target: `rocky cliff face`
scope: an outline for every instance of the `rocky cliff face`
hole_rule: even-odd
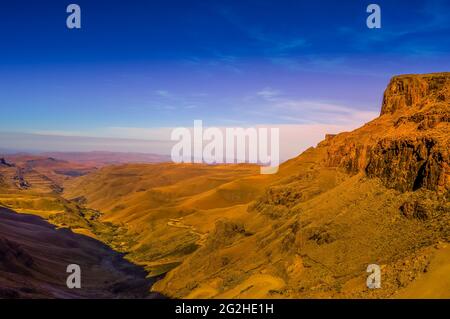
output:
[[[441,145],[437,139],[426,137],[420,137],[416,138],[395,140],[385,139],[379,141],[369,154],[369,161],[365,169],[366,172],[369,177],[378,177],[389,187],[402,191],[413,191],[422,188],[439,191],[444,191],[448,186],[449,161],[448,150]]]
[[[383,102],[381,111],[381,115],[388,114],[393,114],[400,110],[411,108],[421,108],[430,103],[438,103],[445,102],[450,103],[450,89],[450,77],[449,73],[436,73],[438,74],[420,75],[405,75],[392,78],[384,94]]]
[[[450,73],[440,73],[427,75],[410,75],[393,77],[384,94],[381,116],[363,127],[351,133],[341,134],[328,143],[326,164],[331,167],[339,167],[345,169],[349,173],[365,172],[369,177],[377,177],[381,179],[386,187],[392,188],[404,192],[424,188],[446,194],[450,189],[449,152],[450,146],[448,137],[450,118]]]

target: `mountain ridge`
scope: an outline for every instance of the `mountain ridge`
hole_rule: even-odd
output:
[[[248,221],[241,226],[254,235],[248,238],[238,235],[222,235],[236,239],[218,252],[203,246],[153,288],[175,297],[296,298],[324,297],[347,298],[395,297],[403,294],[417,298],[422,296],[420,290],[407,291],[409,285],[423,276],[450,239],[448,191],[450,186],[448,149],[449,115],[448,91],[450,80],[450,72],[436,75],[400,76],[392,79],[385,92],[381,116],[354,131],[329,136],[316,147],[281,165],[279,174],[273,177],[266,190],[249,208],[255,221]],[[398,84],[411,81],[420,87],[433,87],[436,76],[444,80],[428,101],[426,95],[417,99],[398,97]],[[374,262],[382,265],[384,289],[371,291],[365,287],[365,267]],[[198,261],[206,259],[217,260],[217,264],[204,265]],[[230,229],[241,230],[230,221]],[[408,85],[407,94],[416,95]],[[192,278],[193,268],[200,274]],[[386,107],[394,100],[395,108]],[[270,227],[262,227],[262,223],[269,223]],[[220,260],[225,258],[228,262],[220,264]],[[216,229],[224,227],[217,224]]]

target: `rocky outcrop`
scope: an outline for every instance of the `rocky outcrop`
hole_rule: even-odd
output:
[[[332,144],[327,150],[326,166],[333,167],[339,167],[344,169],[346,173],[353,174],[365,169],[366,165],[367,152],[370,147],[366,145],[362,144],[358,144],[355,142],[349,142],[347,143]]]
[[[247,234],[244,227],[241,223],[237,223],[229,220],[220,220],[216,222],[214,231],[212,236],[209,237],[206,245],[208,249],[213,250],[230,245],[232,243],[238,238]]]
[[[23,190],[25,189],[29,189],[31,186],[29,182],[25,180],[22,174],[18,174],[14,176],[13,179],[15,182],[16,187]]]
[[[401,211],[403,216],[409,219],[412,219],[425,220],[429,218],[429,213],[427,209],[421,204],[417,201],[412,201],[414,202],[407,202],[403,203],[400,207],[400,211]]]
[[[443,102],[450,103],[450,73],[435,73],[437,74],[419,75],[406,75],[393,77],[388,86],[384,94],[383,102],[381,111],[381,115],[388,114],[392,114],[398,111],[414,107],[420,108],[429,103],[441,103]]]
[[[323,144],[327,149],[326,165],[332,167],[339,167],[351,174],[362,172],[373,178],[380,178],[386,187],[396,189],[402,192],[413,191],[423,188],[443,193],[450,191],[449,151],[450,145],[448,136],[450,119],[450,73],[439,73],[426,75],[410,75],[394,77],[385,91],[381,113],[381,116],[363,127],[353,132],[336,136],[327,144]]]
[[[10,163],[7,162],[4,158],[0,158],[0,168],[1,166],[8,167],[14,167],[14,165]]]
[[[369,177],[379,177],[388,187],[403,191],[413,191],[422,188],[433,190],[443,190],[446,185],[446,175],[448,175],[448,164],[449,160],[448,151],[441,146],[438,140],[431,138],[419,138],[415,139],[401,139],[397,140],[385,139],[379,141],[373,149],[371,149],[368,156],[369,160],[367,165],[365,171]]]
[[[439,123],[450,123],[450,113],[443,111],[433,111],[429,112],[416,113],[411,115],[406,116],[402,116],[397,119],[394,125],[396,127],[398,127],[405,124],[412,123],[417,125],[417,130],[422,131],[435,128]]]

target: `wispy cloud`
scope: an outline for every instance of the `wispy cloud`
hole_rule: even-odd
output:
[[[168,97],[172,97],[172,96],[168,91],[164,90],[156,90],[155,93],[157,96],[168,98]]]
[[[280,95],[282,93],[278,90],[275,90],[271,88],[268,87],[263,89],[262,90],[257,92],[256,95],[261,97],[267,100],[272,100],[276,97]]]
[[[344,39],[353,39],[348,43],[352,49],[358,52],[366,52],[381,51],[384,53],[400,53],[409,56],[431,56],[441,54],[448,54],[448,44],[447,46],[432,40],[434,36],[440,32],[448,33],[450,30],[450,13],[448,9],[448,3],[442,0],[422,1],[419,5],[412,5],[411,8],[416,8],[415,19],[409,19],[393,24],[393,20],[387,23],[379,30],[358,29],[353,27],[345,26],[338,28],[338,35]]]
[[[248,36],[248,38],[260,45],[263,51],[267,55],[273,55],[275,54],[282,55],[291,51],[306,47],[310,45],[304,36],[280,34],[264,30],[261,26],[245,23],[237,13],[227,7],[222,7],[219,11],[220,15],[233,26]]]
[[[378,116],[378,112],[367,111],[360,107],[348,107],[337,102],[321,100],[311,100],[291,97],[286,95],[283,95],[281,91],[270,88],[266,88],[255,93],[254,97],[265,102],[259,104],[259,108],[250,108],[245,111],[262,119],[268,118],[282,122],[301,123],[329,124],[344,125],[361,125],[369,121]],[[246,100],[255,103],[256,101],[248,98]]]
[[[155,90],[154,93],[157,97],[156,101],[152,103],[152,107],[155,109],[171,111],[170,110],[184,109],[186,110],[198,108],[199,106],[198,100],[209,95],[205,93],[176,94],[165,90]]]

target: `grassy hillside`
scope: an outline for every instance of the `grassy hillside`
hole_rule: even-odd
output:
[[[144,265],[151,275],[158,275],[180,264],[186,256],[190,255],[202,245],[207,234],[214,226],[216,220],[228,216],[238,219],[247,214],[246,209],[239,207],[254,198],[261,189],[261,183],[256,183],[265,177],[257,175],[259,167],[247,165],[224,165],[216,166],[194,165],[158,164],[153,165],[136,164],[114,167],[106,167],[90,175],[66,183],[64,197],[69,198],[85,198],[86,205],[103,213],[101,220],[126,227],[129,238],[133,238],[133,243],[123,243],[129,247],[129,258],[139,264]]]

